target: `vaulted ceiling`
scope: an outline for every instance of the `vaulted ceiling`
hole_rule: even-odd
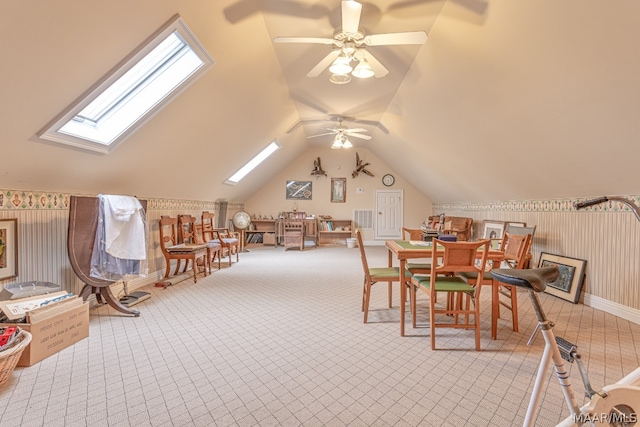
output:
[[[272,39],[278,36],[330,37],[341,24],[341,0],[113,0],[108,2],[20,0],[0,0],[0,43],[2,95],[0,99],[1,148],[0,188],[80,193],[106,192],[181,199],[245,201],[310,147],[330,146],[331,138],[307,138],[335,125],[337,116],[346,116],[345,125],[368,129],[371,141],[352,140],[356,145],[368,148],[434,202],[465,202],[553,198],[609,194],[637,194],[640,122],[636,117],[640,109],[640,61],[636,52],[640,39],[640,3],[635,0],[378,0],[364,1],[360,28],[369,34],[423,30],[430,36],[424,45],[370,47],[369,51],[390,71],[386,77],[352,81],[345,85],[330,84],[328,70],[313,79],[305,76],[329,51],[327,45],[275,44]],[[42,142],[35,136],[41,128],[99,80],[175,13],[181,15],[216,62],[214,67],[108,156]],[[232,173],[276,137],[283,148],[235,187],[222,184]]]

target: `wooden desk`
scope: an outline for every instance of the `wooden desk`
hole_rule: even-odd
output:
[[[413,245],[412,241],[394,240],[388,240],[385,245],[388,249],[388,264],[391,268],[393,264],[393,259],[394,255],[398,259],[400,264],[399,269],[400,273],[399,277],[400,287],[400,335],[404,337],[405,321],[405,311],[406,287],[403,282],[403,277],[407,259],[424,258],[432,258],[432,247],[431,242],[417,242]],[[504,259],[504,252],[495,250],[490,250],[487,256],[487,261],[500,262]],[[497,308],[494,300],[492,302],[492,330],[494,318],[497,316]],[[444,253],[444,249],[438,249],[436,256],[441,257]],[[492,301],[494,294],[492,291]]]

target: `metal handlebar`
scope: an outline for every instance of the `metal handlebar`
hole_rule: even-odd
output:
[[[593,199],[587,200],[580,202],[574,203],[574,207],[578,210],[587,207],[609,201],[615,201],[620,202],[630,207],[636,217],[640,222],[640,208],[635,202],[623,197],[619,196],[603,196]]]

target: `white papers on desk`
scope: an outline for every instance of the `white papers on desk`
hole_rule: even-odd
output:
[[[410,244],[416,246],[427,246],[427,247],[431,246],[431,242],[421,241],[410,240]]]

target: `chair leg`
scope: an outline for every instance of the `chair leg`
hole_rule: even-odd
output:
[[[429,320],[430,324],[431,344],[431,349],[434,350],[436,349],[435,344],[435,312],[434,314],[435,308],[435,297],[434,292],[430,292],[430,296],[429,299],[430,303]],[[446,297],[449,298],[449,295]]]
[[[417,328],[417,300],[416,302],[417,295],[416,290],[416,286],[414,285],[410,282],[408,282],[410,287],[409,291],[410,291],[411,308],[412,314],[412,324],[413,328]]]
[[[392,308],[392,293],[393,291],[392,286],[392,282],[389,282],[388,285],[388,304],[389,308]]]
[[[165,271],[165,275],[164,278],[168,278],[170,271],[170,259],[167,257],[165,257],[166,265]]]
[[[474,320],[475,331],[476,351],[481,351],[480,338],[480,301],[478,293],[476,296],[474,303],[475,307]]]
[[[514,332],[518,332],[518,318],[517,297],[517,293],[515,288],[511,286],[510,285],[511,300],[512,322],[513,326],[513,330]]]
[[[369,302],[370,298],[371,288],[371,284],[369,283],[365,283],[365,292],[364,313],[364,318],[363,323],[367,324],[368,316]]]

